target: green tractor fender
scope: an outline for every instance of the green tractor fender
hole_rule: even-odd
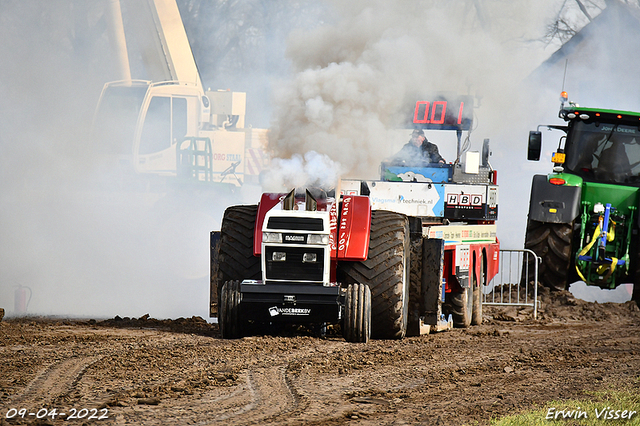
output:
[[[532,183],[530,203],[529,204],[529,220],[532,220],[545,223],[563,223],[568,224],[573,222],[580,214],[580,206],[582,185],[558,185],[550,183],[547,175],[534,175]]]

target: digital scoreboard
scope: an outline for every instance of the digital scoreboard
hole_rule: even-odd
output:
[[[433,130],[470,130],[472,126],[473,116],[474,98],[471,96],[460,96],[451,98],[437,97],[416,101],[414,105],[412,120],[412,127]]]

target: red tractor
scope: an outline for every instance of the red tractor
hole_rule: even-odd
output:
[[[372,327],[372,288],[381,301],[375,304],[373,314],[384,326],[380,337],[402,337],[406,329],[408,271],[407,260],[409,231],[407,218],[391,212],[372,212],[368,196],[346,196],[338,204],[334,195],[317,189],[306,190],[304,194],[263,194],[259,206],[232,206],[226,210],[221,228],[214,278],[218,293],[218,318],[223,338],[239,337],[249,330],[251,324],[277,322],[342,323],[344,336],[348,341],[365,342],[370,338]],[[369,257],[369,249],[376,253]]]

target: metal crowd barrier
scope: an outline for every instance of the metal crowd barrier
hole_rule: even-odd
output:
[[[488,306],[532,306],[534,319],[537,319],[538,299],[538,266],[541,260],[533,251],[526,249],[519,250],[500,250],[500,271],[484,289],[482,301],[483,305]],[[533,298],[529,297],[530,280],[533,282]],[[529,270],[533,266],[533,271]],[[528,279],[532,276],[532,280]]]

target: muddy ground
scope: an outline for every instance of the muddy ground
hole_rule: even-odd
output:
[[[220,340],[217,326],[198,317],[161,321],[146,316],[134,319],[116,317],[108,320],[74,320],[54,318],[5,318],[0,325],[0,424],[50,424],[153,425],[224,424],[397,425],[410,424],[439,425],[487,424],[490,419],[517,413],[555,399],[594,398],[589,392],[614,387],[640,393],[640,312],[634,303],[600,304],[575,300],[568,292],[552,303],[547,295],[537,321],[526,310],[486,308],[484,325],[395,341],[373,341],[367,344],[348,344],[338,334],[320,338],[302,332],[250,337],[232,341]],[[61,413],[85,418],[65,421]],[[51,414],[53,408],[58,415],[37,419],[37,415]]]

